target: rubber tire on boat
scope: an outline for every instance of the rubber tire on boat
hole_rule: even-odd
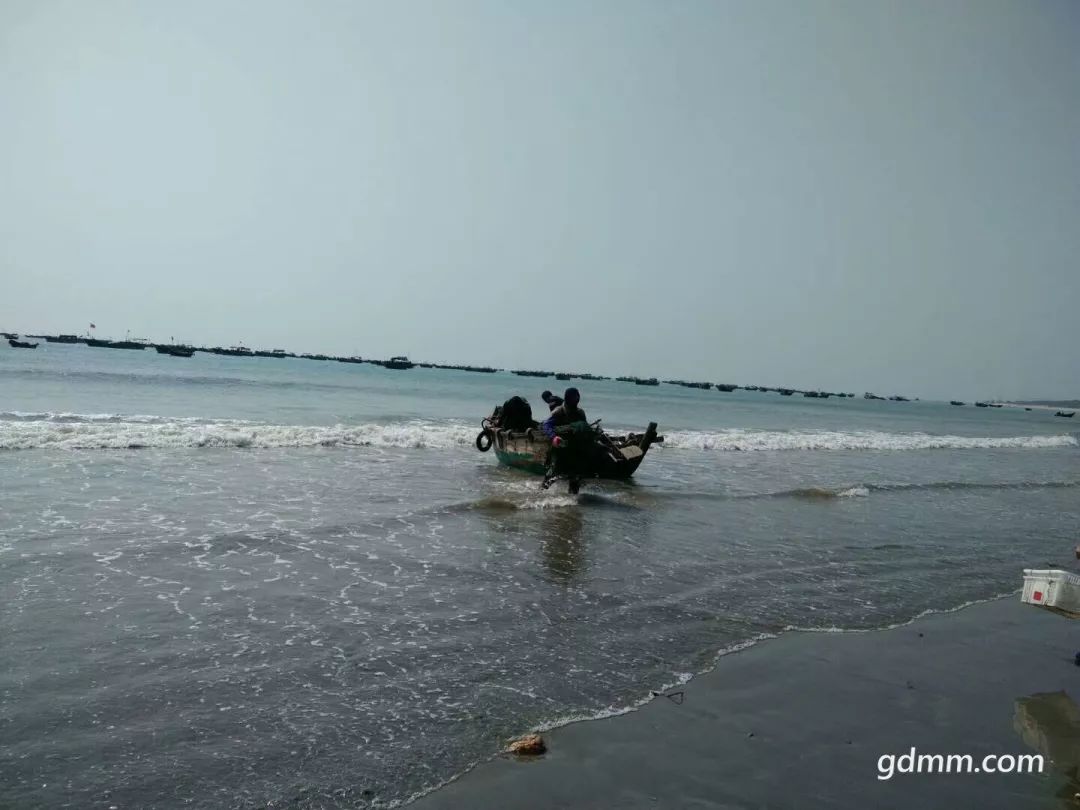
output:
[[[491,448],[492,442],[492,436],[490,431],[484,430],[479,433],[476,439],[475,444],[478,450],[482,452],[486,452]]]

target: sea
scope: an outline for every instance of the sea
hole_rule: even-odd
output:
[[[580,380],[583,408],[610,431],[640,430],[654,420],[666,441],[652,449],[631,482],[588,482],[577,496],[500,465],[474,445],[482,417],[515,393],[541,411],[540,391],[556,380],[419,368],[404,370],[301,359],[168,355],[43,343],[34,351],[0,348],[0,806],[18,808],[398,807],[495,756],[518,734],[624,713],[724,662],[725,655],[790,631],[861,632],[1016,592],[1024,568],[1067,564],[1080,538],[1080,448],[1075,426],[1043,409],[955,407],[942,402],[842,400]]]

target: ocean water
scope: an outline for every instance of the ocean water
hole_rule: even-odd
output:
[[[715,664],[719,655],[794,628],[834,631],[882,627],[1016,590],[1023,567],[1065,562],[1080,539],[1080,448],[1074,426],[1048,412],[719,392],[601,382],[579,383],[587,412],[610,428],[638,429],[656,420],[667,442],[651,451],[632,483],[589,483],[580,496],[539,489],[539,479],[504,468],[472,446],[482,416],[513,393],[537,405],[546,380],[423,369],[404,371],[295,359],[168,356],[44,343],[35,351],[0,349],[0,806],[21,807],[387,807],[407,801],[499,752],[509,736],[623,711]]]

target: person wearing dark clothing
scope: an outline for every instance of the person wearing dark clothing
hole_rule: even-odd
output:
[[[587,422],[587,418],[583,409],[579,407],[580,395],[576,388],[571,387],[565,390],[562,404],[553,409],[549,417],[542,425],[543,432],[552,440],[552,445],[557,448],[561,446],[563,442],[562,438],[557,435],[557,428],[577,422]]]
[[[553,411],[558,407],[563,404],[563,398],[553,395],[551,391],[545,390],[541,396],[542,400],[549,406],[549,411]]]

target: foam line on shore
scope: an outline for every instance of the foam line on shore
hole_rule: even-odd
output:
[[[926,609],[907,620],[870,628],[803,628],[789,625],[776,632],[760,632],[749,638],[738,641],[719,649],[706,667],[695,673],[675,673],[674,679],[657,688],[645,691],[644,695],[623,706],[610,706],[591,712],[572,713],[549,719],[533,726],[530,731],[540,733],[556,730],[570,725],[607,719],[635,712],[665,695],[668,691],[689,683],[695,678],[706,675],[716,670],[724,658],[750,649],[761,643],[781,638],[788,633],[843,633],[866,634],[893,630],[911,625],[930,616],[957,613],[974,606],[989,603],[1016,596],[1018,590],[981,599],[970,600],[950,608]],[[437,784],[416,793],[403,800],[385,806],[398,807],[410,804],[455,782],[470,772],[501,756],[503,752],[497,752],[484,759],[477,761],[457,774]]]

